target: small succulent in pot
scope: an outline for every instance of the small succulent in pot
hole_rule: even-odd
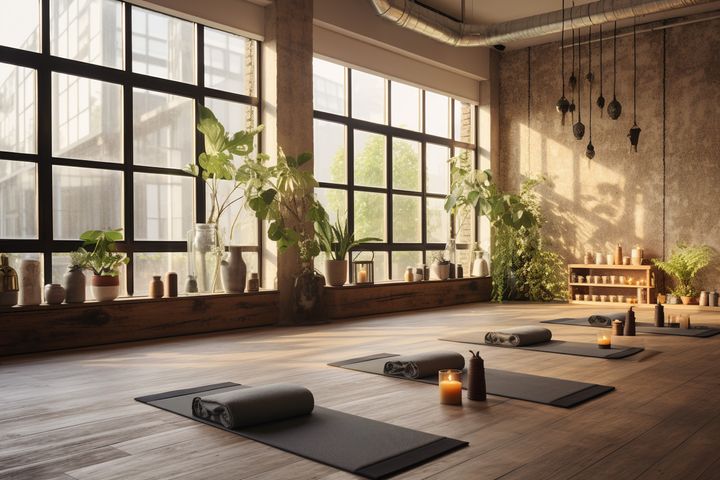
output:
[[[615,96],[613,96],[613,100],[608,104],[607,111],[610,118],[616,121],[620,116],[622,112],[622,106]]]

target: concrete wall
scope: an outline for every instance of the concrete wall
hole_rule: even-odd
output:
[[[610,251],[619,241],[627,251],[636,243],[644,246],[647,258],[667,255],[678,240],[694,243],[706,243],[720,251],[720,210],[715,206],[720,187],[720,134],[718,130],[717,114],[720,103],[720,19],[639,34],[637,39],[638,57],[637,121],[642,130],[637,154],[631,151],[627,133],[632,124],[632,35],[618,39],[617,97],[623,106],[623,113],[617,121],[612,120],[595,106],[593,110],[593,141],[597,153],[593,161],[584,157],[589,134],[580,142],[573,138],[569,114],[564,128],[554,106],[561,93],[558,43],[503,53],[499,63],[499,177],[506,188],[517,189],[524,176],[543,174],[549,181],[539,189],[552,247],[570,262],[580,261],[586,251]],[[610,38],[604,42],[604,95],[609,103],[612,98],[612,42]],[[720,287],[720,271],[714,266],[701,279],[705,287]],[[588,126],[587,82],[583,80],[582,120]],[[599,43],[593,44],[593,71],[599,80]],[[569,77],[570,50],[566,54],[566,78]],[[598,95],[598,80],[593,85],[593,104]],[[583,70],[587,73],[587,49],[585,45]]]

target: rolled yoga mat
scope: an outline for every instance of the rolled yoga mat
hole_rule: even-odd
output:
[[[254,388],[232,383],[223,383],[139,397],[135,400],[282,450],[315,461],[371,479],[386,478],[468,445],[466,442],[409,429],[317,406],[312,409],[312,413],[255,425],[231,429],[210,420],[193,415],[193,399],[219,397],[223,394],[241,389],[250,390]]]
[[[473,344],[521,350],[526,350],[569,355],[608,359],[621,359],[641,352],[644,348],[634,347],[629,347],[613,346],[609,349],[599,349],[595,343],[587,343],[552,340],[545,343],[514,347],[503,345],[485,343],[486,334],[478,333],[469,333],[455,337],[442,338],[439,340],[460,343]]]
[[[675,328],[669,327],[656,327],[652,324],[646,323],[636,323],[636,333],[646,333],[664,335],[686,336],[691,337],[705,338],[720,334],[720,328],[703,327],[699,326],[688,329]],[[590,325],[588,316],[578,318],[564,318],[542,321],[541,323],[557,324],[564,325],[583,326],[605,328],[610,328],[609,326],[601,325]]]
[[[614,387],[573,381],[548,377],[485,368],[486,388],[488,394],[560,407],[569,408],[614,390]],[[403,376],[384,373],[385,364],[396,359],[399,355],[387,353],[382,353],[373,355],[345,360],[328,364],[330,366],[343,368],[361,372],[383,375],[388,377],[403,379],[438,385],[438,373],[420,378],[410,378]],[[463,385],[467,385],[466,372],[463,370]],[[407,358],[412,356],[403,356]]]
[[[432,375],[437,375],[439,370],[444,369],[453,369],[462,370],[465,365],[465,360],[463,356],[457,352],[447,351],[438,351],[436,352],[427,352],[411,356],[398,356],[386,362],[383,369],[383,373],[393,375],[402,375],[409,378],[415,379],[425,377]]]
[[[549,342],[552,337],[552,333],[549,329],[537,326],[523,326],[519,327],[512,327],[486,333],[483,343],[492,345],[516,347],[527,346]]]

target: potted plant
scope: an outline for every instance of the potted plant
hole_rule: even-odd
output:
[[[247,162],[254,150],[254,142],[257,135],[263,130],[263,126],[230,134],[209,108],[198,103],[198,120],[197,129],[204,135],[205,151],[199,155],[197,164],[193,163],[186,166],[185,171],[194,176],[201,176],[205,183],[209,197],[210,211],[205,224],[196,224],[188,235],[188,242],[199,277],[198,286],[201,291],[215,292],[219,290],[221,275],[222,258],[224,254],[224,244],[219,225],[230,208],[242,200],[246,185],[252,176]],[[224,277],[230,285],[245,285],[245,269],[239,249],[234,249],[230,256],[241,256],[231,260],[225,265],[237,265],[237,268],[224,272]],[[232,239],[235,226],[241,212],[239,208],[229,225],[229,238]],[[207,263],[208,254],[212,256],[212,272],[208,272]],[[223,289],[237,291],[239,287],[235,286],[230,288],[226,284]],[[243,159],[236,164],[235,157]]]
[[[88,261],[89,252],[79,250],[70,253],[70,263],[67,268],[67,272],[63,275],[63,283],[66,293],[65,303],[81,303],[85,302],[86,294],[86,278],[83,272]]]
[[[435,252],[432,256],[433,261],[430,267],[431,274],[438,280],[447,280],[449,276],[450,270],[450,261],[444,258],[443,252]]]
[[[347,216],[342,221],[339,215],[334,224],[331,224],[327,213],[323,211],[321,214],[320,219],[315,222],[315,233],[321,250],[326,253],[325,268],[326,278],[328,283],[333,286],[341,286],[346,283],[348,270],[347,255],[350,250],[364,243],[375,241],[381,241],[381,238],[371,237],[361,238],[356,240],[352,231],[350,233]]]
[[[653,259],[652,262],[661,270],[675,279],[675,287],[672,291],[673,294],[680,297],[683,304],[687,305],[693,302],[698,293],[694,284],[697,276],[698,272],[709,265],[713,257],[713,252],[709,246],[705,245],[690,245],[679,242],[666,262],[660,259]]]
[[[111,301],[117,298],[119,294],[119,275],[121,266],[129,263],[129,259],[116,251],[116,242],[122,239],[122,228],[112,230],[92,230],[84,232],[79,238],[85,243],[78,250],[80,254],[75,261],[84,257],[84,268],[91,270],[94,274],[91,281],[93,295],[98,302]]]

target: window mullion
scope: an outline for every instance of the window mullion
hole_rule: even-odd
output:
[[[134,291],[134,179],[133,166],[134,162],[133,121],[133,88],[130,75],[126,75],[123,85],[123,157],[124,233],[125,251],[130,260],[126,267],[126,282],[127,294],[132,296]],[[124,37],[124,68],[126,72],[132,71],[132,5],[127,2],[124,6],[124,24],[125,28]]]

